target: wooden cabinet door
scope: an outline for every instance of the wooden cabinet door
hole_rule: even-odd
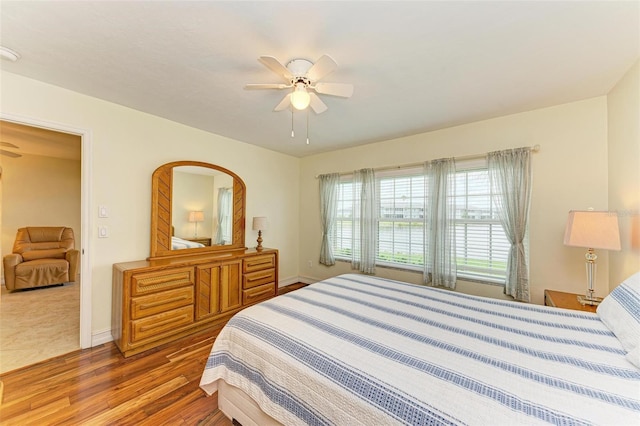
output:
[[[231,310],[241,307],[242,303],[241,272],[241,260],[233,260],[235,261],[220,262],[197,267],[196,321],[219,315]]]

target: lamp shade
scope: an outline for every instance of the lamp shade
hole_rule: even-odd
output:
[[[564,238],[564,245],[571,246],[597,249],[616,250],[621,250],[619,229],[617,213],[604,211],[570,211],[566,226]]]
[[[188,221],[191,222],[203,222],[204,220],[204,212],[202,211],[190,211],[189,214]]]
[[[266,230],[268,226],[267,225],[267,218],[265,217],[255,217],[253,218],[252,229],[255,230]]]

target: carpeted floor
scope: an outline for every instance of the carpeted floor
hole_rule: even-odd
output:
[[[68,283],[63,286],[46,287],[32,290],[8,292],[5,286],[1,286],[0,303],[0,374],[79,349],[79,321],[80,287],[79,283]]]

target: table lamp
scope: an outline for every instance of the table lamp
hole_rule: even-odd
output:
[[[597,254],[596,256],[594,249],[616,250],[621,250],[617,212],[612,212],[587,210],[589,211],[570,211],[566,226],[564,238],[564,244],[568,246],[581,247],[587,248],[588,250],[585,256],[586,260],[586,267],[588,286],[587,291],[585,296],[578,296],[579,302],[584,305],[598,305],[603,299],[595,296],[594,294]]]
[[[256,250],[260,251],[263,249],[262,244],[262,230],[266,230],[267,228],[267,218],[265,217],[253,217],[252,229],[254,230],[258,230],[258,234]]]

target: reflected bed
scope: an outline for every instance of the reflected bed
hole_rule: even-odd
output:
[[[382,425],[387,424],[638,424],[640,420],[640,370],[626,358],[627,351],[616,336],[596,314],[478,297],[362,275],[348,274],[334,277],[245,309],[232,318],[216,339],[201,380],[201,387],[209,394],[219,391],[220,410],[244,425],[273,423],[296,424]]]
[[[172,250],[176,250],[192,248],[196,248],[205,247],[205,245],[200,243],[195,242],[183,239],[178,237],[172,236],[171,239]]]

